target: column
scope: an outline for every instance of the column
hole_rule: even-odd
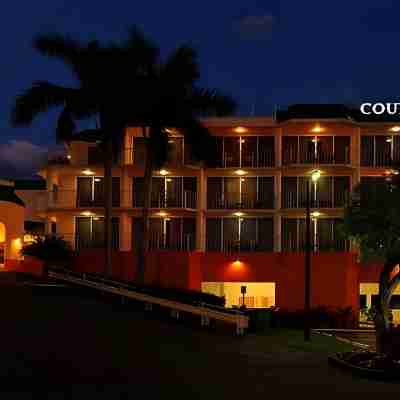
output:
[[[204,168],[201,168],[200,173],[197,179],[198,180],[197,189],[197,202],[196,225],[196,251],[205,251],[206,247],[206,220],[205,215],[207,200],[207,180]]]
[[[361,129],[357,126],[355,134],[351,138],[351,165],[353,169],[351,188],[352,190],[360,181],[360,169],[361,147]]]
[[[132,179],[133,178],[128,175],[128,170],[126,167],[122,167],[121,170],[121,178],[120,182],[121,186],[121,207],[124,208],[131,208],[132,206]]]
[[[283,128],[277,128],[275,135],[275,153],[276,167],[281,167],[282,165],[282,144]]]
[[[119,226],[120,244],[119,242],[120,251],[131,251],[132,235],[132,231],[131,218],[127,215],[129,214],[125,212],[120,215],[119,222]]]
[[[281,217],[280,213],[281,205],[281,189],[282,173],[278,172],[274,178],[274,185],[275,203],[274,220],[273,222],[274,226],[273,230],[274,234],[274,252],[281,252]]]

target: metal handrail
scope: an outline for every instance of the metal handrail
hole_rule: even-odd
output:
[[[202,302],[194,305],[183,303],[173,300],[164,299],[148,294],[138,292],[138,288],[134,288],[134,286],[115,281],[102,278],[97,276],[93,279],[92,273],[78,273],[62,268],[51,268],[48,272],[49,277],[59,279],[86,286],[95,288],[103,291],[112,293],[144,302],[148,304],[156,304],[168,308],[177,312],[182,311],[201,316],[203,322],[209,320],[210,318],[234,324],[236,325],[236,333],[240,335],[244,333],[244,329],[248,328],[249,324],[249,318],[242,312],[238,310],[228,310]],[[99,283],[95,280],[103,282]]]

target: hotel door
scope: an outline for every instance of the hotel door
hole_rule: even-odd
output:
[[[4,268],[5,264],[5,243],[3,242],[1,243],[0,244],[0,268]]]

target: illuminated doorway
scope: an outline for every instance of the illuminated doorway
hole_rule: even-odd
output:
[[[246,292],[244,299],[246,307],[251,308],[266,308],[275,306],[275,282],[202,282],[202,291],[204,292],[213,294],[219,296],[225,296],[226,301],[225,306],[229,308],[235,306],[239,306],[243,304],[243,295],[241,291],[241,286],[246,286]]]
[[[5,262],[6,234],[6,229],[4,223],[1,223],[0,221],[0,268],[4,268],[5,266]]]

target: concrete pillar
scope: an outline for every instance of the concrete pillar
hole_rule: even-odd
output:
[[[197,193],[197,202],[196,225],[196,251],[205,251],[206,245],[206,221],[205,214],[207,202],[207,180],[204,167],[200,170],[200,174],[198,178]]]
[[[282,233],[281,220],[281,216],[280,214],[276,212],[273,217],[273,222],[274,242],[274,252],[281,252],[282,250],[282,238],[281,231]]]
[[[127,168],[122,167],[120,183],[121,187],[120,189],[121,191],[121,207],[124,208],[131,208],[132,206],[132,178],[128,175],[128,171]]]
[[[282,192],[282,174],[280,171],[275,174],[274,179],[274,205],[275,211],[277,211],[281,209],[282,195],[281,190]]]
[[[132,235],[132,228],[131,219],[128,215],[128,213],[121,213],[119,221],[120,226],[119,224],[120,244],[119,242],[120,251],[131,251]]]
[[[281,167],[282,165],[282,144],[283,128],[278,128],[275,135],[275,153],[276,167]]]

